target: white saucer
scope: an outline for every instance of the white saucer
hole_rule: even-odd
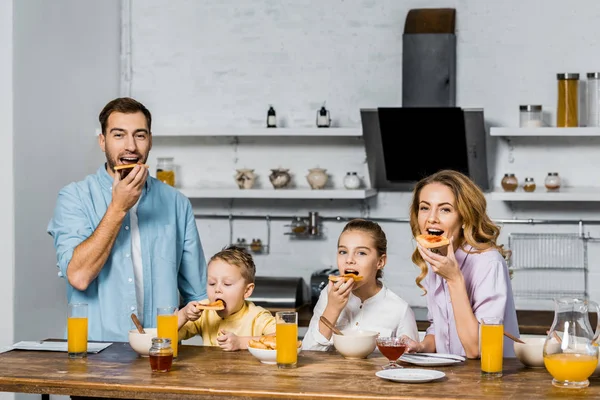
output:
[[[436,370],[407,368],[403,368],[401,369],[389,369],[376,372],[376,376],[385,379],[397,382],[412,383],[420,383],[433,381],[444,377],[445,373]]]
[[[419,366],[431,367],[440,366],[445,366],[459,364],[463,361],[453,359],[437,357],[433,355],[429,356],[419,356],[417,352],[417,354],[403,354],[399,360],[408,363]]]

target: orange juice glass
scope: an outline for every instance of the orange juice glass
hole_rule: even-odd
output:
[[[503,359],[503,344],[504,340],[503,335],[503,322],[501,318],[482,318],[480,328],[480,340],[481,368],[482,376],[490,378],[502,377]]]
[[[68,306],[67,331],[68,353],[68,358],[83,358],[87,357],[88,325],[88,305],[84,303],[70,303]]]
[[[176,358],[178,353],[178,326],[177,307],[157,307],[157,333],[158,337],[167,338],[171,339],[171,346],[173,350],[173,357]]]
[[[298,316],[297,312],[287,311],[276,312],[276,341],[277,345],[276,354],[276,359],[278,367],[284,369],[297,367],[298,345]]]

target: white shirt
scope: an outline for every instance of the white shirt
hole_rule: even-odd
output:
[[[341,330],[348,329],[372,330],[379,332],[381,336],[391,336],[394,329],[398,337],[406,335],[415,340],[419,339],[415,316],[408,303],[390,290],[384,285],[377,294],[363,302],[351,292],[347,305],[342,311],[337,321],[330,321]],[[310,350],[328,351],[333,345],[332,339],[327,339],[319,332],[319,320],[325,309],[328,301],[328,295],[329,285],[321,291],[319,299],[315,306],[308,330],[303,339],[302,349]]]
[[[136,293],[136,299],[137,307],[136,314],[142,325],[144,321],[143,320],[144,294],[143,271],[141,248],[140,232],[138,225],[137,210],[139,201],[131,208],[130,217],[131,239],[131,253],[133,268]]]

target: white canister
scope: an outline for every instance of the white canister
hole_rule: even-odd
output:
[[[361,184],[360,178],[358,176],[356,172],[347,172],[346,176],[344,178],[343,183],[345,188],[349,190],[354,190],[359,188]]]
[[[520,127],[528,128],[539,127],[543,127],[542,116],[542,105],[520,105],[519,109],[520,109],[519,119],[520,121]]]
[[[596,127],[600,126],[600,72],[595,72],[593,73],[587,73],[586,92],[587,93],[586,106],[587,115],[586,126],[591,127]]]

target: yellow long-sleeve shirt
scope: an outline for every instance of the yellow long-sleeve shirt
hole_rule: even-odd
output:
[[[189,321],[180,328],[178,335],[180,340],[185,340],[197,335],[202,336],[203,344],[209,346],[217,346],[217,337],[220,330],[231,332],[239,336],[258,336],[270,334],[274,334],[276,330],[276,322],[275,318],[268,310],[256,305],[250,301],[245,301],[243,307],[237,312],[224,319],[219,316],[215,310],[205,310],[197,321]]]

